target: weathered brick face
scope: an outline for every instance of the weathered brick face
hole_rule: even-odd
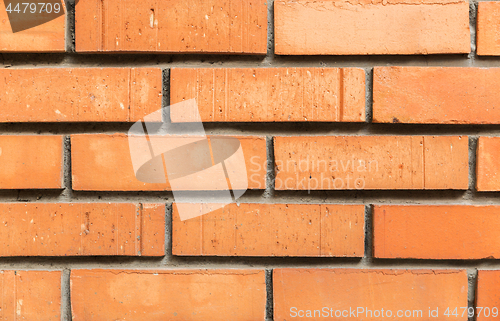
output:
[[[236,321],[345,320],[391,321],[499,320],[500,314],[500,59],[500,1],[417,0],[59,0],[63,14],[51,20],[42,21],[49,8],[46,3],[0,0],[0,320],[140,320],[232,320]],[[20,21],[33,26],[18,32],[14,24]]]

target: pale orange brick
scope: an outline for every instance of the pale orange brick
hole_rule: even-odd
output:
[[[363,69],[355,68],[172,68],[171,73],[171,118],[173,122],[196,122],[196,111],[186,110],[186,105],[177,106],[174,104],[191,99],[195,99],[202,122],[317,122],[365,122],[365,74]]]
[[[274,5],[275,43],[275,53],[281,55],[360,55],[383,54],[425,54],[470,53],[469,8],[469,1],[461,0],[363,0],[359,1],[339,0],[312,1],[306,0],[275,0]]]
[[[477,55],[485,55],[496,56],[500,55],[500,2],[494,1],[483,1],[478,3],[477,16],[477,31],[476,35],[477,47]]]
[[[500,227],[500,206],[437,205],[415,205],[401,206],[397,205],[387,206],[374,206],[374,256],[378,258],[404,258],[427,259],[461,259],[465,260],[491,258],[500,258],[500,242],[497,231]]]
[[[352,269],[286,269],[273,269],[274,321],[293,320],[337,320],[342,319],[371,321],[384,319],[407,320],[468,320],[467,315],[452,315],[448,317],[443,314],[448,307],[452,312],[455,307],[459,312],[461,307],[467,307],[468,278],[465,270],[454,270]],[[429,309],[433,310],[438,309],[438,318],[429,318]],[[405,311],[409,311],[409,316],[404,316]],[[398,312],[404,315],[398,319]],[[383,308],[384,317],[380,316]],[[390,310],[391,316],[387,316]]]
[[[500,124],[500,99],[496,93],[497,89],[500,85],[500,68],[473,68],[451,67],[375,67],[374,72],[373,109],[373,121],[381,123],[425,123],[452,124]]]
[[[267,50],[267,6],[265,0],[172,0],[168,1],[154,0],[141,1],[137,0],[128,1],[114,0],[88,0],[77,3],[75,14],[75,39],[77,52],[159,52],[228,53],[265,54]]]
[[[6,0],[0,0],[0,52],[65,52],[65,26],[66,14],[58,17],[52,20],[24,30],[13,33],[9,20],[8,14],[6,10]],[[24,14],[28,20],[37,19],[41,15],[31,14]],[[65,11],[65,1],[60,1],[62,8],[60,9]],[[18,3],[18,1],[8,1],[8,3]],[[24,10],[24,5],[22,5],[20,10]]]
[[[477,177],[476,188],[479,191],[500,191],[500,137],[480,137],[478,140],[477,150],[476,173]]]
[[[134,122],[151,113],[161,109],[162,95],[162,72],[160,68],[38,68],[34,69],[6,69],[0,70],[0,122]]]
[[[172,190],[165,174],[165,183],[146,183],[136,179],[129,147],[128,135],[123,134],[82,134],[71,136],[73,189],[78,190],[129,191],[155,191]],[[266,173],[267,167],[266,142],[264,137],[256,136],[233,136],[240,141],[246,164],[248,189],[265,189]],[[181,190],[207,190],[207,180],[203,179],[197,186],[190,185],[191,181],[186,183]],[[184,163],[187,168],[191,164],[196,165],[196,158]],[[143,155],[135,155],[134,157],[142,157],[149,160],[149,150]],[[171,135],[172,143],[180,143]],[[159,139],[165,139],[165,136],[158,135]],[[159,177],[163,179],[163,172]],[[227,184],[224,179],[224,183],[227,189]],[[234,187],[240,182],[236,181]]]
[[[57,321],[61,320],[61,271],[23,271],[5,270],[0,272],[0,320],[36,320]]]
[[[164,256],[165,222],[165,206],[160,204],[102,203],[59,203],[55,204],[41,203],[1,203],[0,208],[0,256],[95,256],[99,255],[154,256]]]
[[[296,136],[294,137],[274,137],[275,170],[276,174],[275,189],[283,190],[382,189],[468,189],[468,138],[463,136]]]
[[[0,166],[2,169],[0,173],[0,189],[58,189],[62,188],[63,136],[40,135],[36,136],[30,135],[0,135]]]
[[[241,203],[237,205],[233,203],[213,212],[187,220],[181,221],[175,203],[173,207],[172,249],[173,255],[257,256],[289,256],[362,257],[364,253],[364,205],[309,204],[259,204]],[[201,213],[202,207],[210,208],[211,204],[193,204],[193,210]]]
[[[500,303],[500,271],[496,270],[479,270],[477,278],[476,300],[475,304],[477,308],[475,310],[477,318],[477,321],[488,321],[497,319],[499,315]]]
[[[146,320],[150,321],[169,320],[219,320],[252,321],[265,319],[266,295],[265,272],[261,270],[73,270],[71,274],[71,297],[72,315],[74,321],[107,320]]]

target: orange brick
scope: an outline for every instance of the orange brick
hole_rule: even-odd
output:
[[[266,293],[265,274],[264,270],[144,270],[140,271],[132,270],[73,270],[71,274],[71,295],[72,315],[74,321],[105,320],[146,320],[150,321],[169,320],[246,320],[265,320]]]
[[[140,236],[140,240],[136,241],[140,246],[140,255],[145,256],[165,256],[165,204],[141,204],[139,211],[136,215],[141,215],[140,227],[141,231]]]
[[[496,270],[478,270],[478,277],[476,293],[477,321],[488,321],[497,319],[499,315],[500,303],[500,271]]]
[[[477,46],[477,55],[487,55],[496,56],[500,55],[500,3],[495,1],[478,2],[477,23],[477,32],[476,36]]]
[[[65,52],[65,25],[66,15],[59,16],[53,20],[25,30],[14,33],[13,34],[6,9],[6,4],[4,0],[0,0],[0,52]],[[62,7],[65,12],[65,1],[61,1]],[[29,13],[30,19],[34,19],[34,15]],[[17,3],[18,2],[10,1],[9,2]]]
[[[60,189],[62,186],[63,136],[58,136],[40,135],[36,136],[28,135],[0,135],[0,165],[2,169],[0,172],[0,189]]]
[[[36,69],[6,69],[0,70],[0,122],[134,122],[151,113],[161,108],[162,94],[162,72],[160,68],[40,68]]]
[[[173,207],[172,249],[173,255],[257,256],[291,256],[362,257],[364,253],[364,205],[302,204],[255,204],[243,203],[237,205],[233,203],[213,212],[192,219],[181,221],[175,203]],[[193,211],[201,211],[202,206],[210,208],[211,204],[192,204]]]
[[[71,135],[73,189],[78,190],[129,191],[156,191],[171,190],[170,183],[145,183],[136,179],[129,148],[128,136],[124,134],[116,134],[110,135],[100,134]],[[234,136],[240,141],[246,162],[248,186],[249,189],[265,189],[267,159],[266,152],[266,142],[264,137],[254,136]],[[206,190],[206,180],[202,180],[197,188],[186,184],[185,190]]]
[[[296,136],[294,137],[274,137],[274,148],[276,175],[275,189],[280,190],[383,189],[468,189],[468,138],[463,136]]]
[[[435,206],[422,206],[418,205],[402,206],[374,206],[374,256],[378,258],[406,258],[429,259],[471,259],[500,258],[500,242],[496,228],[500,228],[500,206],[439,205]]]
[[[38,320],[57,321],[61,320],[61,271],[21,271],[5,270],[0,272],[0,316],[1,320]]]
[[[478,141],[477,152],[476,173],[477,177],[476,188],[479,191],[500,191],[500,137],[480,137]]]
[[[378,0],[368,1],[332,0],[320,1],[298,0],[275,0],[274,5],[275,43],[275,53],[282,55],[356,55],[379,54],[425,54],[470,53],[469,8],[468,0],[392,0],[384,1]]]
[[[60,203],[56,204],[36,203],[1,203],[0,208],[0,256],[95,256],[99,255],[154,256],[164,256],[165,210],[164,205],[157,204],[103,203]]]
[[[468,278],[465,270],[414,270],[348,269],[273,269],[274,320],[278,321],[287,320],[337,320],[341,319],[358,320],[405,319],[412,320],[467,320],[467,316],[453,316],[447,317],[442,314],[449,308],[451,312],[455,308],[467,307]],[[439,317],[429,318],[429,309],[433,310],[438,309]],[[404,317],[404,312],[410,313],[410,317]],[[398,313],[403,313],[403,317],[397,317]],[[387,316],[390,310],[392,317]]]
[[[500,68],[425,67],[375,67],[374,72],[373,109],[373,121],[381,123],[429,123],[452,124],[500,124],[500,99],[496,94],[497,89],[500,85]]]
[[[365,74],[363,69],[355,68],[172,68],[171,73],[171,104],[194,98],[197,103],[202,122],[272,122],[291,121],[360,122],[365,121]],[[197,120],[191,115],[198,115],[190,111],[173,105],[170,110],[172,122],[192,122]]]
[[[154,0],[141,1],[137,0],[124,2],[120,0],[88,0],[77,3],[75,15],[76,23],[75,28],[76,52],[172,52],[265,54],[267,50],[267,9],[266,0],[208,0],[204,1],[194,0],[172,0],[168,1]]]

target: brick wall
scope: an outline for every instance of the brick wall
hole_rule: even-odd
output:
[[[339,1],[279,0],[198,0],[144,1],[94,0],[66,1],[64,15],[32,28],[12,34],[5,6],[12,1],[0,0],[0,320],[315,320],[319,319],[386,320],[496,320],[500,306],[500,201],[500,1],[429,0]],[[247,170],[248,191],[235,203],[199,216],[214,204],[175,202],[171,183],[145,182],[136,178],[127,137],[131,125],[165,106],[155,117],[160,134],[167,134],[168,127],[196,120],[190,110],[166,107],[195,97],[208,136],[239,137]],[[181,221],[180,208],[188,210],[193,218]],[[202,185],[186,189],[201,191]]]

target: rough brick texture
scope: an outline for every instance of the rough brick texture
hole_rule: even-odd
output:
[[[477,320],[478,321],[494,320],[500,315],[499,311],[500,303],[500,271],[496,270],[479,270],[477,278],[477,299],[475,304],[478,308],[476,312]],[[482,310],[478,310],[480,306]]]
[[[337,256],[362,257],[364,252],[364,205],[304,204],[254,204],[242,203],[237,205],[232,204],[208,214],[184,221],[179,220],[179,216],[174,203],[173,218],[172,251],[174,255],[258,256],[321,256],[332,257]],[[192,212],[201,212],[202,207],[210,208],[210,204],[192,204]]]
[[[164,204],[98,203],[60,203],[56,204],[38,203],[1,203],[0,208],[0,256],[73,256],[120,255],[135,256],[139,255],[152,256],[164,256],[165,218],[165,208]]]
[[[161,320],[260,320],[439,321],[500,319],[492,308],[500,308],[500,95],[500,1],[436,0],[53,0],[67,4],[67,14],[36,26],[46,13],[31,13],[34,4],[17,0],[0,0],[0,270],[0,299],[0,320],[150,321]],[[15,14],[33,27],[19,32],[12,31],[4,4],[20,2],[30,13]]]
[[[476,36],[477,42],[477,54],[479,55],[500,56],[500,2],[491,1],[491,2],[486,1],[478,3],[477,22],[477,32]]]
[[[128,191],[159,191],[172,189],[165,174],[165,183],[144,183],[136,178],[129,149],[128,137],[124,134],[107,135],[103,134],[87,135],[71,135],[72,149],[72,166],[73,188],[77,190]],[[267,156],[266,155],[266,142],[264,137],[254,136],[235,136],[240,142],[245,158],[247,173],[248,189],[265,189]],[[185,187],[180,186],[178,190],[207,190],[205,179],[195,188],[189,185]]]
[[[162,72],[159,68],[38,68],[36,69],[6,69],[0,70],[0,122],[133,122],[161,108],[162,94]]]
[[[274,320],[278,321],[289,320],[316,320],[320,319],[331,320],[338,319],[361,320],[381,320],[382,308],[385,317],[390,310],[394,319],[407,319],[412,320],[429,319],[429,307],[439,310],[440,316],[435,320],[467,320],[467,316],[454,316],[446,317],[442,315],[447,307],[454,308],[467,307],[467,289],[468,283],[466,270],[417,270],[331,269],[273,269]],[[405,312],[410,311],[409,317],[396,317],[399,311]],[[313,310],[319,310],[315,316]],[[322,309],[327,306],[327,313]]]
[[[418,205],[398,206],[374,206],[374,256],[378,258],[405,258],[428,259],[469,259],[500,258],[500,242],[497,231],[500,227],[500,206],[437,205]]]
[[[463,136],[297,136],[295,137],[274,137],[274,153],[276,164],[276,176],[275,189],[280,190],[384,189],[468,189],[468,138]]]
[[[298,0],[275,0],[274,5],[275,29],[275,54],[286,55],[356,55],[379,54],[423,54],[470,53],[469,10],[468,1],[460,0],[412,0],[366,1],[332,0],[320,1]]]
[[[500,191],[500,137],[479,137],[478,141],[476,157],[477,157],[476,166],[477,180],[476,185],[477,191]]]
[[[61,271],[24,271],[4,270],[0,272],[0,320],[38,320],[57,321],[61,320]]]
[[[102,270],[73,270],[71,276],[71,298],[73,317],[73,321],[106,320],[126,319],[131,321],[138,320],[199,320],[203,321],[215,319],[224,320],[264,320],[265,316],[266,294],[265,275],[264,270]]]
[[[10,1],[0,0],[0,52],[65,52],[65,32],[66,16],[65,14],[45,23],[20,31],[13,33],[6,9],[7,3],[18,3],[23,1]],[[29,14],[23,18],[27,20],[35,19],[41,15]],[[65,10],[65,2],[61,0],[61,10]],[[20,8],[24,9],[24,5]],[[14,7],[11,9],[15,9],[15,4]]]
[[[2,170],[0,172],[0,189],[58,189],[62,188],[63,137],[55,135],[0,135],[0,158]]]
[[[202,122],[285,122],[289,121],[312,122],[365,122],[365,74],[363,69],[355,68],[196,68],[174,68],[171,72],[171,104],[195,98]],[[174,106],[170,109],[172,122],[191,122],[197,120],[196,110],[186,110],[185,106],[179,107]]]
[[[421,123],[458,124],[500,124],[500,98],[496,93],[500,83],[500,68],[417,67],[375,67],[374,71],[373,104],[373,121],[385,123]]]
[[[75,30],[76,52],[160,52],[227,53],[265,54],[267,50],[267,6],[265,0],[229,0],[189,1],[181,0],[165,1],[159,0],[135,1],[107,0],[88,0],[79,2],[76,8],[75,17],[76,23]]]

